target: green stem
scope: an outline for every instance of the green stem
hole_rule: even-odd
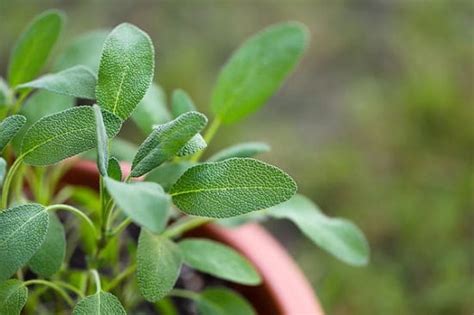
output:
[[[83,292],[80,289],[73,286],[65,282],[61,281],[55,281],[56,284],[70,291],[75,293],[76,294],[81,298],[85,297],[84,296]]]
[[[206,131],[204,135],[204,139],[208,145],[212,140],[215,135],[221,124],[221,120],[220,119],[216,117]],[[204,152],[204,150],[202,150],[198,152],[193,156],[192,155],[191,161],[195,162],[199,161],[199,160],[201,156]]]
[[[25,91],[20,93],[20,94],[15,103],[11,108],[10,113],[11,115],[16,114],[20,110],[23,103],[27,96],[30,94],[31,90],[27,90]]]
[[[2,190],[2,195],[1,208],[6,209],[8,205],[8,197],[11,183],[13,179],[15,173],[20,166],[23,160],[23,156],[19,156],[12,165],[8,172],[6,177],[4,183]]]
[[[90,228],[93,232],[95,237],[98,238],[98,234],[95,227],[93,222],[92,222],[88,216],[78,209],[74,207],[64,204],[55,204],[57,205],[53,205],[46,207],[46,210],[49,211],[63,210],[68,211],[76,215],[82,219],[88,224]]]
[[[93,276],[96,287],[96,293],[100,293],[102,289],[101,288],[101,283],[99,274],[96,269],[89,270]]]
[[[108,284],[105,288],[106,291],[110,291],[114,289],[116,287],[124,280],[130,276],[136,269],[136,264],[132,264],[123,271]]]
[[[200,295],[199,294],[189,290],[179,289],[174,289],[168,294],[171,296],[195,300],[195,301],[200,299]]]
[[[109,234],[112,238],[113,237],[123,232],[128,226],[132,221],[130,218],[126,218]]]
[[[194,217],[185,217],[185,219],[179,221],[167,228],[163,234],[163,236],[170,238],[173,238],[181,235],[186,232],[196,228],[204,224],[211,222],[213,219],[208,218]]]
[[[34,280],[29,280],[23,283],[24,286],[35,285],[35,284],[42,285],[46,286],[58,292],[71,307],[74,307],[75,303],[74,302],[66,292],[61,287],[56,284],[52,282],[40,279],[32,279]]]

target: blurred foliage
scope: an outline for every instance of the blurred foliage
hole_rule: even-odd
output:
[[[474,311],[474,94],[473,3],[469,0],[440,1],[436,0],[374,1],[365,0],[233,1],[45,1],[0,1],[1,38],[0,49],[0,68],[4,74],[9,51],[15,37],[30,18],[45,8],[58,7],[66,11],[69,21],[63,44],[77,34],[97,28],[109,28],[123,21],[135,23],[150,33],[157,49],[157,79],[169,93],[177,87],[187,90],[201,110],[206,111],[211,89],[218,70],[232,50],[249,35],[271,23],[292,19],[304,22],[312,31],[311,46],[302,64],[276,97],[258,114],[240,125],[223,128],[220,138],[212,145],[211,152],[235,142],[256,140],[269,142],[274,150],[263,158],[283,167],[298,180],[301,192],[311,197],[330,215],[348,217],[359,225],[368,236],[372,249],[372,260],[367,268],[354,268],[343,265],[303,240],[291,225],[272,223],[268,225],[289,247],[316,288],[321,301],[328,314],[466,314]]]

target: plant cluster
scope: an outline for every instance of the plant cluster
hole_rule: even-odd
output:
[[[312,241],[343,261],[355,265],[364,265],[368,259],[368,247],[363,235],[356,226],[346,220],[327,217],[308,199],[296,193],[296,184],[290,176],[278,168],[253,158],[256,154],[270,150],[267,144],[254,142],[239,144],[223,150],[201,163],[199,159],[221,124],[234,123],[254,112],[266,102],[299,61],[307,45],[308,35],[304,26],[295,22],[273,25],[247,40],[232,56],[219,74],[211,99],[212,123],[206,128],[208,117],[197,111],[189,95],[179,89],[173,93],[170,112],[163,103],[163,91],[153,82],[155,56],[152,41],[146,33],[131,24],[120,24],[109,33],[95,32],[78,39],[54,63],[55,72],[38,77],[60,34],[64,19],[62,13],[51,9],[38,16],[25,30],[12,50],[6,81],[2,81],[0,97],[0,152],[0,180],[2,187],[0,221],[0,314],[19,314],[23,308],[60,312],[66,307],[76,314],[125,314],[147,301],[161,310],[172,308],[168,298],[174,296],[192,299],[201,314],[253,314],[252,306],[236,293],[226,288],[207,288],[199,293],[175,287],[183,265],[220,279],[245,285],[258,285],[262,279],[250,262],[233,249],[217,242],[201,238],[186,237],[185,233],[203,224],[237,218],[240,223],[253,218],[278,218],[291,220]],[[80,187],[60,186],[60,179],[74,161],[68,158],[94,149],[100,176],[98,194]],[[130,117],[148,136],[138,148],[129,172],[123,173],[114,149],[115,137]],[[95,105],[72,106],[75,101],[93,100]],[[84,267],[74,266],[73,259],[79,255],[84,259]],[[139,236],[135,238],[128,228],[132,224],[140,228]]]

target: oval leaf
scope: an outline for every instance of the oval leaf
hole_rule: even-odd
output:
[[[109,177],[115,180],[120,181],[122,180],[122,172],[120,164],[118,160],[114,157],[113,157],[109,159],[107,172]]]
[[[196,107],[195,107],[194,103],[190,97],[184,90],[178,89],[173,92],[172,99],[172,113],[174,118],[178,117],[180,115],[190,111],[196,111]]]
[[[167,224],[171,202],[169,195],[165,194],[161,186],[155,183],[148,182],[126,183],[121,182],[108,178],[104,178],[107,189],[113,199],[117,204],[125,213],[129,217],[136,223],[146,228],[155,233],[161,233]]]
[[[178,278],[180,272],[182,261],[182,256],[177,245],[168,239],[164,237],[154,235],[142,229],[139,239],[137,253],[137,276],[139,289],[143,297],[148,301],[155,302],[166,296],[173,288]]]
[[[217,161],[222,161],[230,158],[237,157],[245,158],[246,157],[253,157],[261,153],[270,151],[270,147],[268,144],[260,142],[246,142],[248,143],[243,143],[232,146],[224,149],[218,152],[209,158],[208,161],[216,162]]]
[[[204,128],[207,123],[207,119],[203,114],[196,112],[188,112],[165,124],[158,126],[147,138],[140,147],[133,161],[131,175],[135,177],[141,176],[162,164],[164,162],[176,155],[187,142]]]
[[[64,159],[90,149],[96,146],[96,126],[94,113],[92,107],[88,106],[79,106],[54,114],[44,117],[31,126],[26,133],[23,139],[22,148],[22,154],[26,163],[33,165],[46,165],[56,163]],[[121,128],[121,119],[106,111],[103,111],[103,116],[109,138],[115,136]]]
[[[6,280],[20,268],[26,264],[42,245],[47,235],[49,222],[49,217],[44,207],[38,204],[27,204],[3,210],[0,214],[0,282]]]
[[[91,70],[83,66],[75,66],[57,73],[49,74],[43,76],[35,80],[17,86],[17,89],[23,89],[27,88],[42,89],[55,93],[86,99],[95,99],[96,76]]]
[[[230,123],[238,121],[261,107],[280,86],[287,75],[295,66],[301,57],[307,45],[308,32],[305,26],[299,23],[291,22],[271,26],[247,40],[233,55],[221,71],[212,95],[212,110],[223,122]]]
[[[0,284],[0,314],[11,315],[20,315],[21,311],[26,303],[28,296],[28,290],[21,281],[14,279],[10,279]]]
[[[49,213],[49,228],[45,240],[39,249],[31,259],[28,264],[31,270],[35,273],[43,277],[49,277],[59,271],[64,260],[66,247],[66,241],[64,228],[62,224],[54,213]]]
[[[369,257],[369,246],[362,232],[352,223],[347,220],[338,218],[329,218],[322,213],[312,201],[301,195],[296,195],[287,202],[267,210],[272,217],[288,219],[295,223],[302,232],[311,240],[319,246],[341,260],[349,264],[356,265],[364,265],[368,263]]]
[[[109,158],[108,157],[108,138],[106,128],[103,120],[103,116],[100,107],[96,105],[93,105],[94,114],[96,127],[96,132],[97,154],[97,163],[99,171],[102,176],[107,176]]]
[[[197,301],[198,314],[203,315],[255,315],[256,313],[252,306],[241,296],[237,293],[231,290],[223,288],[210,288],[201,292],[200,297]]]
[[[261,281],[260,276],[249,261],[233,249],[220,243],[210,240],[194,238],[188,238],[178,244],[183,255],[184,263],[199,271],[210,274],[218,278],[246,285],[258,285]]]
[[[11,141],[24,125],[26,122],[26,117],[19,115],[12,115],[3,120],[0,124],[0,153],[2,153],[6,146]]]
[[[186,171],[170,190],[173,200],[177,207],[187,214],[216,218],[222,218],[235,216],[273,206],[290,199],[296,192],[296,184],[290,176],[278,168],[257,160],[245,158],[234,158],[219,162],[213,162],[205,163],[192,167]]]
[[[125,315],[127,314],[124,308],[120,302],[117,297],[110,293],[102,291],[84,298],[74,307],[72,315]]]
[[[176,155],[181,157],[191,155],[206,148],[207,144],[203,137],[199,134],[197,134],[187,142],[176,154]]]
[[[118,116],[123,120],[127,119],[144,96],[151,84],[154,73],[154,49],[151,40],[147,34],[135,26],[127,23],[123,23],[116,27],[110,34],[105,41],[100,63],[98,75],[98,82],[96,92],[98,104]]]
[[[158,124],[162,124],[167,122],[171,120],[171,116],[166,106],[166,97],[165,93],[161,87],[154,83],[153,83],[148,90],[144,97],[140,102],[132,114],[132,118],[137,125],[142,131],[143,133],[148,134],[153,131],[153,126]]]
[[[32,21],[21,35],[14,47],[11,54],[8,70],[8,79],[11,86],[14,87],[19,84],[30,81],[35,78],[43,67],[54,45],[58,38],[62,28],[64,18],[62,13],[56,10],[48,10],[39,15]]]

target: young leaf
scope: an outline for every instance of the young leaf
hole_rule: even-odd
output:
[[[180,115],[190,111],[196,111],[196,108],[192,100],[189,96],[184,90],[178,89],[173,92],[172,99],[172,113],[174,118],[178,117]]]
[[[223,161],[205,163],[189,168],[171,188],[170,193],[176,206],[187,214],[206,217],[219,218],[230,217],[273,206],[290,199],[296,192],[296,184],[290,176],[278,168],[257,160],[245,158],[234,158]]]
[[[84,66],[79,65],[62,71],[57,73],[49,74],[43,76],[35,80],[18,85],[16,89],[25,89],[30,88],[43,89],[55,93],[86,99],[95,99],[96,76],[92,71]]]
[[[94,294],[86,297],[79,301],[79,303],[74,307],[72,315],[125,315],[127,314],[124,308],[117,297],[110,293],[101,291]]]
[[[102,176],[107,176],[109,158],[108,157],[108,138],[107,133],[102,114],[100,107],[96,105],[93,105],[94,114],[96,127],[96,132],[97,154],[97,163],[99,171]]]
[[[0,155],[4,149],[7,145],[15,136],[23,126],[26,122],[26,118],[21,115],[14,115],[8,117],[0,122]]]
[[[92,107],[88,106],[79,106],[54,114],[44,117],[31,126],[26,133],[23,139],[22,148],[22,154],[26,163],[33,165],[44,165],[53,164],[72,156],[92,148],[96,146],[96,126],[94,114]],[[103,111],[103,116],[109,138],[115,136],[121,128],[121,119],[106,111]]]
[[[113,157],[109,159],[107,173],[109,177],[117,181],[121,181],[122,179],[122,172],[120,164],[118,160],[114,157]]]
[[[172,162],[163,164],[149,173],[146,177],[147,181],[155,182],[161,185],[165,191],[168,191],[171,187],[182,175],[187,169],[194,165],[192,162],[186,161],[182,161],[178,162]]]
[[[246,142],[248,143],[243,143],[232,146],[224,149],[218,152],[209,158],[208,161],[216,162],[217,161],[222,161],[230,158],[237,157],[245,158],[246,157],[253,157],[261,153],[270,151],[270,147],[268,144],[260,142]]]
[[[49,277],[59,271],[64,260],[66,247],[65,231],[62,224],[54,213],[49,213],[49,228],[43,243],[39,249],[30,260],[28,264],[31,270],[35,273],[43,277]]]
[[[126,183],[121,182],[108,178],[104,178],[107,189],[114,200],[117,204],[125,213],[129,217],[135,222],[155,233],[161,233],[165,227],[168,219],[171,202],[169,195],[165,194],[161,186],[155,183],[148,182]]]
[[[231,290],[223,288],[210,288],[201,292],[200,297],[197,302],[198,314],[203,315],[255,315],[256,313],[252,306],[241,296],[237,293]]]
[[[142,296],[148,301],[155,302],[166,296],[173,288],[178,278],[182,263],[182,255],[177,245],[165,237],[154,235],[142,228],[139,239],[137,253],[137,272],[138,286]]]
[[[224,67],[219,75],[213,92],[211,104],[213,112],[225,123],[233,123],[254,112],[264,104],[268,99],[280,86],[287,75],[295,66],[301,57],[307,45],[308,35],[306,27],[300,23],[290,22],[271,26],[247,40],[233,55]]]
[[[150,134],[140,147],[133,161],[131,175],[135,177],[141,176],[162,164],[164,162],[176,155],[185,144],[194,136],[204,128],[207,123],[207,119],[203,114],[196,112],[189,112],[182,115],[170,122],[159,126]]]
[[[20,268],[26,264],[41,246],[47,235],[49,222],[49,217],[44,207],[38,204],[26,204],[19,206],[10,208],[0,212],[0,282],[6,280]]]
[[[2,158],[0,156],[0,187],[2,187],[2,186],[6,172],[7,165],[6,161]]]
[[[260,276],[249,261],[233,249],[220,243],[210,240],[194,238],[188,238],[178,244],[183,255],[184,263],[199,271],[210,274],[218,278],[246,285],[258,285],[261,281]]]
[[[322,248],[341,260],[349,264],[356,265],[363,265],[367,264],[369,257],[369,246],[362,232],[352,223],[347,220],[338,218],[330,218],[326,216],[308,199],[301,195],[295,195],[292,199],[282,204],[276,206],[268,210],[268,214],[277,218],[288,219],[295,223],[302,232],[311,240]]]
[[[176,155],[181,157],[191,155],[206,148],[207,144],[203,137],[199,134],[197,134],[192,138],[178,151]]]
[[[165,93],[161,87],[154,83],[153,83],[148,90],[144,97],[140,102],[131,116],[134,121],[144,134],[148,134],[153,131],[153,126],[157,124],[162,124],[167,122],[171,120],[171,116],[166,106],[166,97]]]
[[[123,120],[127,119],[144,96],[151,84],[154,72],[154,49],[151,40],[147,34],[135,26],[127,23],[123,23],[116,27],[109,35],[104,44],[98,75],[98,81],[96,93],[99,105],[118,116]]]
[[[22,282],[16,279],[11,279],[0,283],[0,314],[11,315],[20,315],[23,308],[26,303],[28,296],[28,289],[24,286]]]
[[[90,69],[95,73],[98,73],[99,64],[104,42],[110,31],[98,30],[84,34],[77,38],[69,45],[66,48],[58,58],[53,67],[54,71],[60,71],[74,66],[81,65],[85,66]]]
[[[39,15],[32,21],[21,35],[14,47],[11,54],[8,69],[8,80],[11,86],[14,87],[22,83],[27,82],[36,77],[44,65],[54,45],[58,38],[62,28],[64,18],[62,13],[56,10],[48,10]]]

